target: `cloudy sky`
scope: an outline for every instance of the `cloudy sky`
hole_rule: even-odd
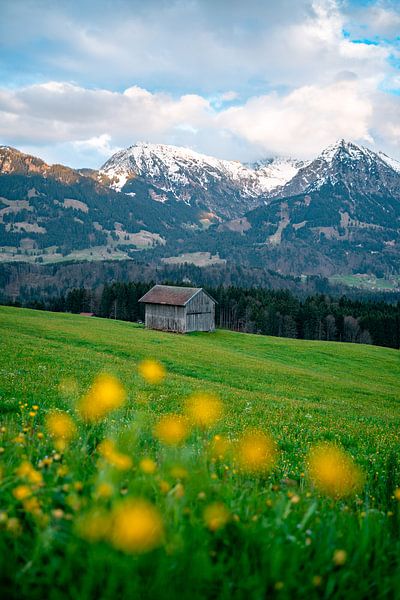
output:
[[[203,153],[245,161],[276,154],[311,157],[341,136],[400,158],[400,0],[56,0],[0,0],[0,142],[36,154],[51,162],[61,162],[74,166],[100,166],[115,150],[142,141],[185,145]]]

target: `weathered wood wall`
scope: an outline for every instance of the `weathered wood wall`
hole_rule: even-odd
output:
[[[204,291],[201,291],[190,300],[186,306],[186,331],[213,331],[215,328],[215,304]]]
[[[146,327],[154,329],[184,333],[186,330],[185,307],[156,304],[146,304],[145,311],[145,323]]]
[[[202,291],[197,294],[188,302],[186,306],[179,306],[147,303],[145,307],[145,323],[146,327],[159,330],[177,332],[182,333],[194,331],[215,331],[215,304],[205,292]]]

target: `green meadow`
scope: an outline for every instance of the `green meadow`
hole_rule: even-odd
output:
[[[150,331],[132,323],[0,306],[0,544],[2,597],[23,599],[160,598],[216,599],[315,598],[400,598],[400,354],[397,350],[361,345],[296,340],[241,334],[220,330],[212,334],[179,335]],[[349,494],[328,494],[309,476],[309,451],[323,441],[341,449],[362,474],[362,482]],[[209,427],[187,424],[187,436],[177,445],[166,444],[153,433],[163,415],[185,415],[187,397],[196,392],[220,398],[222,412]],[[126,390],[126,402],[94,423],[85,422],[77,407],[100,372],[114,376]],[[129,531],[129,507],[144,501],[154,512],[158,534],[148,548],[126,547],[111,529],[121,514]],[[274,460],[267,472],[249,472],[238,467],[236,449],[244,434],[258,430],[275,442]],[[75,432],[61,447],[45,423],[54,410],[70,416]],[[151,358],[165,366],[166,376],[160,383],[152,383],[139,374],[138,365]],[[105,439],[111,445],[118,462],[103,451]],[[216,441],[224,440],[227,446],[214,453]],[[210,506],[217,514],[210,524]]]

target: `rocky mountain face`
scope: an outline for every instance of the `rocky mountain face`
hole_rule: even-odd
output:
[[[173,146],[139,143],[112,156],[99,171],[85,169],[75,170],[59,165],[49,166],[42,160],[6,147],[0,147],[0,260],[58,260],[64,257],[75,259],[133,258],[143,260],[180,262],[204,259],[229,261],[243,265],[268,267],[285,273],[298,274],[400,273],[400,161],[340,139],[310,162],[287,158],[273,158],[249,165],[218,159]]]
[[[338,184],[342,184],[347,190],[348,196],[356,199],[359,194],[387,197],[393,197],[400,198],[399,178],[400,170],[400,162],[390,158],[382,153],[376,153],[367,148],[361,147],[342,139],[327,148],[314,160],[303,166],[298,171],[287,183],[272,191],[272,195],[283,198],[316,191],[328,184],[334,187]]]
[[[151,199],[163,203],[172,198],[204,211],[210,219],[218,220],[241,216],[248,210],[257,207],[263,199],[267,199],[272,191],[291,180],[305,163],[297,160],[277,158],[259,162],[254,165],[246,165],[236,161],[222,160],[195,152],[188,149],[164,145],[139,143],[113,155],[100,169],[100,174],[110,179],[112,188],[125,193],[133,194],[143,187],[143,183],[149,186]]]
[[[136,197],[118,193],[110,188],[108,179],[91,170],[77,171],[61,165],[49,166],[42,160],[8,147],[0,147],[0,260],[27,260],[52,261],[65,258],[82,259],[129,258],[128,252],[151,248],[158,244],[165,244],[167,235],[177,237],[177,230],[196,226],[197,214],[187,205],[175,202],[167,206],[153,202],[146,202],[143,194]]]

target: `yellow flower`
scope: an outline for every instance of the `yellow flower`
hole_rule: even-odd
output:
[[[98,449],[99,453],[104,457],[109,464],[117,469],[122,471],[127,470],[131,468],[133,463],[131,457],[119,452],[116,448],[115,443],[111,440],[104,440],[99,444]]]
[[[185,489],[182,483],[178,482],[175,486],[171,491],[171,493],[175,498],[180,499],[184,497],[185,493]]]
[[[92,422],[97,422],[103,419],[108,413],[122,407],[126,400],[126,390],[116,377],[106,374],[99,374],[96,378],[93,384],[87,393],[80,401],[77,408],[82,418],[87,421]]]
[[[347,559],[347,554],[345,550],[339,549],[335,551],[333,557],[333,561],[335,565],[340,566],[344,565],[346,563]]]
[[[81,517],[77,523],[77,529],[80,536],[88,541],[94,543],[106,539],[110,532],[111,520],[110,516],[106,511],[98,509],[93,509]]]
[[[164,531],[163,524],[160,514],[154,505],[143,499],[124,501],[115,507],[112,514],[112,522],[110,539],[115,548],[128,553],[142,553],[147,552],[157,547],[162,543]]]
[[[204,521],[206,525],[211,531],[215,531],[222,528],[226,525],[230,518],[230,514],[224,503],[216,502],[206,507],[203,514]]]
[[[34,497],[30,497],[23,500],[23,507],[25,511],[34,515],[39,515],[41,512],[40,505],[38,499]]]
[[[399,501],[400,503],[400,488],[398,488],[394,491],[394,495],[395,499]]]
[[[60,465],[57,470],[57,476],[63,478],[61,477],[65,477],[68,473],[68,467],[65,465]]]
[[[20,485],[13,489],[13,494],[16,499],[20,501],[24,500],[30,496],[32,492],[30,488],[26,485]]]
[[[170,491],[171,487],[169,483],[167,481],[163,480],[161,481],[160,481],[159,485],[161,493],[166,494]]]
[[[147,474],[152,474],[156,471],[157,467],[157,464],[150,458],[144,458],[140,461],[139,466],[142,471],[143,472]]]
[[[308,470],[310,478],[316,488],[324,494],[334,497],[344,497],[356,492],[362,487],[363,481],[363,475],[361,471],[351,458],[343,450],[331,443],[321,443],[311,449],[308,460]]]
[[[51,411],[46,418],[46,427],[48,432],[55,440],[55,445],[59,450],[63,450],[76,435],[76,426],[70,415],[68,413],[61,411]]]
[[[12,517],[7,520],[6,526],[7,530],[7,531],[16,536],[20,535],[22,531],[22,527],[20,522],[17,517]]]
[[[107,499],[111,497],[112,497],[113,493],[114,490],[112,485],[106,482],[101,482],[96,488],[95,494],[98,498],[102,498]]]
[[[236,461],[240,470],[244,472],[253,473],[265,473],[271,470],[275,464],[277,453],[275,442],[270,436],[258,430],[251,430],[244,433],[242,437],[240,438],[236,448]]]
[[[170,414],[161,418],[154,428],[154,435],[158,440],[167,445],[178,445],[185,440],[189,433],[187,424],[184,418],[176,414]]]
[[[208,428],[215,424],[222,415],[222,403],[217,396],[211,394],[201,393],[195,393],[189,397],[186,403],[186,413],[190,422],[197,426],[204,428]]]
[[[19,477],[26,479],[31,483],[35,485],[40,485],[43,480],[41,473],[35,470],[31,463],[24,461],[18,468],[16,472]]]
[[[188,476],[188,471],[183,467],[179,465],[176,465],[171,468],[170,473],[173,478],[178,479],[186,479]]]
[[[139,373],[146,382],[150,384],[157,384],[161,383],[164,379],[166,375],[166,371],[164,366],[160,362],[151,359],[147,359],[140,362],[138,368]]]

